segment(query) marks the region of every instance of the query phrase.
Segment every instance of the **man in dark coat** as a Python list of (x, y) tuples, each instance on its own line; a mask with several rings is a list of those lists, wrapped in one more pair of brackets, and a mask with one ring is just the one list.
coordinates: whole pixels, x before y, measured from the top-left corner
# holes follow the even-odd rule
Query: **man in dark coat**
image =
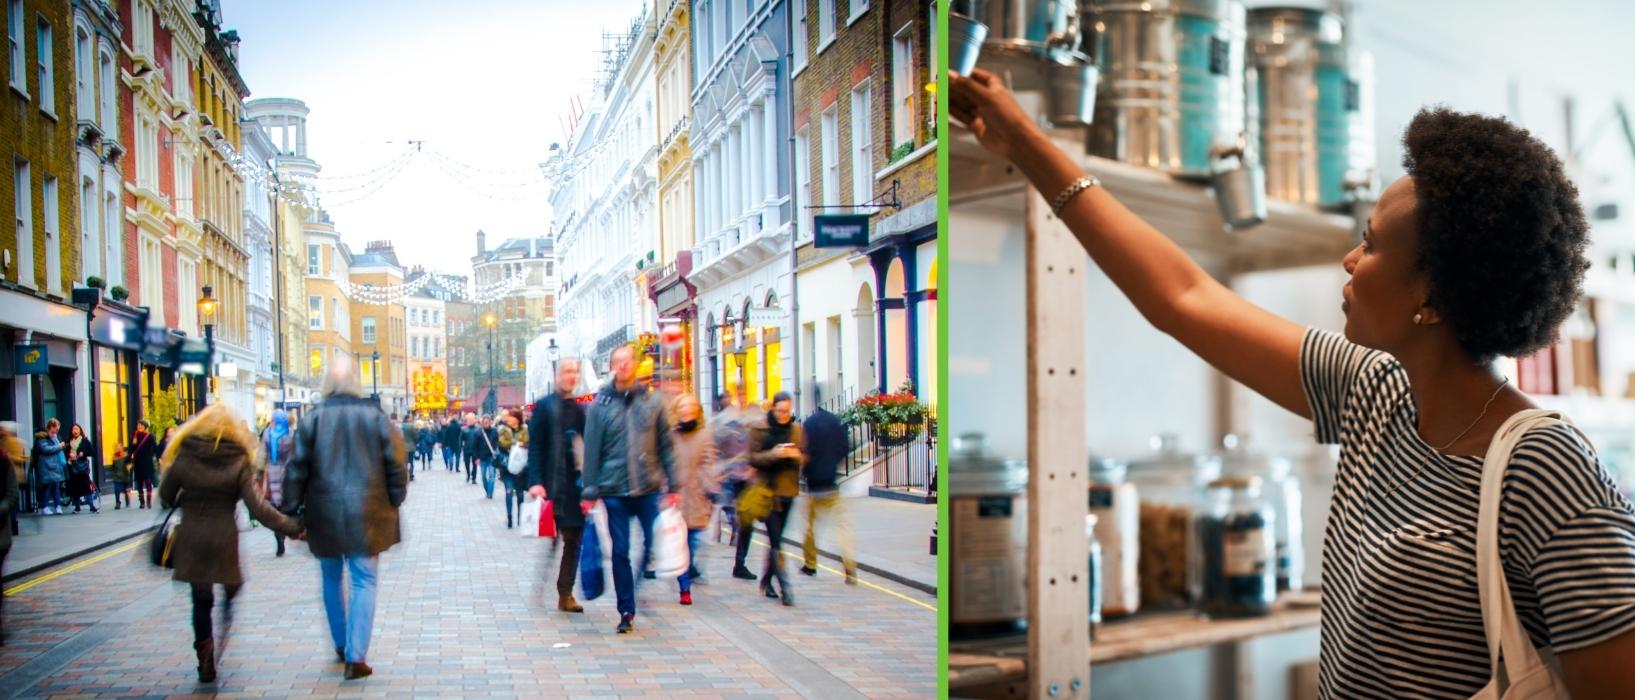
[(461, 443), (464, 456), (466, 472), (466, 482), (472, 484), (477, 483), (477, 472), (478, 466), (472, 445), (472, 441), (476, 439), (477, 421), (475, 414), (467, 413), (465, 417), (464, 425), (461, 430)]
[(493, 499), (496, 474), (494, 461), (498, 458), (497, 435), (490, 417), (484, 416), (479, 424), (473, 426), (466, 445), (467, 451), (471, 454), (476, 470), (480, 475), (487, 498)]
[(527, 429), (530, 437), (528, 467), (526, 475), (530, 494), (535, 498), (550, 497), (563, 551), (556, 585), (559, 596), (558, 610), (579, 613), (584, 610), (572, 595), (585, 519), (581, 504), (580, 468), (573, 447), (574, 438), (583, 434), (585, 426), (584, 409), (571, 397), (579, 380), (580, 367), (578, 358), (563, 358), (558, 363), (555, 381), (555, 392), (536, 401), (534, 414)]
[[(375, 401), (364, 397), (349, 356), (336, 356), (324, 379), (323, 400), (301, 419), (296, 435), (295, 455), (287, 470), (281, 509), (290, 514), (302, 513), (311, 552), (320, 560), (323, 576), (323, 594), (332, 639), (348, 679), (365, 677), (373, 672), (365, 661), (372, 628), (379, 554), (401, 541), (398, 510), (406, 497), (408, 475), (405, 463), (406, 451), (401, 434)], [(342, 596), (343, 568), (351, 578), (350, 595)]]
[(457, 471), (458, 460), (462, 455), (461, 444), (461, 432), (457, 417), (451, 417), (441, 429), (441, 435), (442, 451), (446, 469), (450, 471)]
[[(817, 572), (817, 550), (815, 528), (820, 512), (830, 520), (830, 528), (840, 550), (847, 583), (856, 584), (856, 570), (849, 517), (838, 489), (837, 479), (840, 466), (850, 449), (850, 441), (844, 425), (838, 417), (818, 403), (818, 407), (804, 422), (807, 463), (804, 473), (808, 493), (806, 526), (803, 544), (803, 574), (814, 577)], [(813, 386), (813, 401), (820, 402), (821, 386)]]
[[(679, 486), (675, 480), (670, 430), (661, 401), (636, 382), (635, 348), (628, 345), (614, 349), (610, 360), (614, 377), (596, 396), (587, 413), (584, 447), (582, 497), (587, 500), (603, 500), (607, 511), (614, 585), (621, 619), (616, 631), (622, 634), (632, 631), (636, 609), (633, 572), (629, 555), (631, 518), (637, 519), (647, 542), (645, 549), (650, 554), (653, 526), (660, 508), (659, 494), (668, 491), (667, 500), (673, 505), (679, 505)], [(647, 556), (643, 556), (643, 571), (647, 570)]]

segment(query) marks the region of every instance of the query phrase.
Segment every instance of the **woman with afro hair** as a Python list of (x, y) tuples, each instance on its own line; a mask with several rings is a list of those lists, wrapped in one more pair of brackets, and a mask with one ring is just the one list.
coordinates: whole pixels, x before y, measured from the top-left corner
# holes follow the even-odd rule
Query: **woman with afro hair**
[[(1497, 356), (1524, 356), (1551, 343), (1581, 295), (1588, 227), (1574, 187), (1551, 149), (1503, 119), (1434, 108), (1417, 114), (1403, 136), (1405, 175), (1385, 188), (1361, 241), (1341, 262), (1350, 279), (1338, 290), (1345, 316), (1344, 335), (1300, 326), (1251, 304), (1212, 278), (1181, 249), (1088, 178), (1077, 160), (1054, 147), (996, 76), (977, 69), (968, 77), (950, 74), (950, 111), (991, 152), (1012, 162), (1058, 210), (1077, 240), (1148, 321), (1236, 380), (1315, 424), (1318, 441), (1342, 445), (1325, 538), (1319, 686), (1322, 698), (1469, 698), (1489, 682), (1490, 666), (1476, 577), (1476, 521), (1484, 454), (1507, 418), (1534, 405), (1493, 366)], [(1624, 697), (1635, 687), (1635, 509), (1620, 495), (1590, 444), (1566, 424), (1554, 423), (1524, 432), (1505, 473), (1500, 500), (1499, 552), (1518, 617), (1537, 648), (1553, 650), (1574, 699)]]

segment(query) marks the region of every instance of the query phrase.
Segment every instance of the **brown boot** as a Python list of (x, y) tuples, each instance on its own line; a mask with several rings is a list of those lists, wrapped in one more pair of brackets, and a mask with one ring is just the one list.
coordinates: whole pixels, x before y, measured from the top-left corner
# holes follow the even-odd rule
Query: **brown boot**
[(198, 662), (198, 678), (200, 683), (210, 683), (216, 681), (216, 674), (214, 648), (214, 641), (208, 638), (194, 644)]
[(559, 596), (558, 609), (562, 611), (574, 613), (583, 613), (584, 609), (575, 599), (572, 594), (568, 594)]
[(349, 680), (360, 679), (372, 675), (372, 668), (362, 661), (345, 664), (344, 671), (344, 679)]

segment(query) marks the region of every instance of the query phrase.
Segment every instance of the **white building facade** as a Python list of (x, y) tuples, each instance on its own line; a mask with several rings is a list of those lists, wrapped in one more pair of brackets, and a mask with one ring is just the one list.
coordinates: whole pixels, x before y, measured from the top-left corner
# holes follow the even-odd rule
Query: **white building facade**
[(752, 401), (763, 401), (781, 390), (793, 391), (793, 343), (784, 342), (792, 333), (788, 313), (792, 300), (791, 240), (795, 208), (810, 203), (791, 201), (790, 162), (790, 77), (786, 57), (788, 34), (785, 3), (695, 2), (692, 32), (694, 66), (690, 134), (693, 169), (696, 246), (689, 280), (697, 287), (697, 388), (706, 406), (709, 398), (741, 384)]
[(658, 248), (655, 110), (656, 91), (653, 69), (654, 17), (644, 14), (621, 40), (586, 113), (577, 122), (567, 145), (542, 166), (554, 186), (552, 197), (557, 261), (561, 269), (560, 314), (556, 328), (563, 354), (581, 357), (603, 367), (613, 347), (634, 340), (638, 332), (656, 330), (657, 317), (646, 290), (638, 282), (658, 264)]
[[(249, 352), (253, 358), (252, 366), (239, 368), (239, 372), (253, 387), (253, 415), (259, 419), (269, 419), (274, 403), (279, 400), (277, 393), (277, 375), (274, 368), (277, 358), (275, 327), (277, 313), (273, 213), (270, 184), (266, 177), (247, 177), (243, 212), (245, 244), (249, 254), (246, 295)], [(267, 172), (278, 153), (264, 128), (254, 122), (243, 125), (244, 153), (253, 166)]]

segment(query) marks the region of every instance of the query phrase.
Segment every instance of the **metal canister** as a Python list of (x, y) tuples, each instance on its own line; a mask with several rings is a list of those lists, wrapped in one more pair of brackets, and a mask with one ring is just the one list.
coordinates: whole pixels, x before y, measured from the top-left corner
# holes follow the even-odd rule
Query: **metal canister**
[(1095, 35), (1095, 62), (1101, 74), (1088, 150), (1093, 155), (1170, 171), (1180, 167), (1178, 98), (1179, 80), (1176, 59), (1175, 13), (1170, 0), (1150, 0), (1143, 2), (1092, 0), (1089, 6), (1091, 29)]
[(950, 637), (969, 638), (1005, 634), (1019, 630), (1025, 625), (1027, 600), (1026, 570), (1027, 556), (1026, 487), (1028, 474), (1025, 461), (999, 459), (987, 453), (983, 434), (969, 431), (956, 437), (949, 457), (950, 529), (949, 538), (950, 616)]
[(988, 28), (983, 52), (1016, 53), (1028, 53), (1043, 58), (1056, 49), (1074, 50), (1077, 43), (1077, 0), (983, 0), (969, 5), (972, 16)]
[(1323, 195), (1323, 176), (1319, 166), (1320, 122), (1325, 142), (1332, 142), (1336, 121), (1323, 119), (1337, 104), (1344, 113), (1344, 64), (1341, 60), (1343, 31), (1340, 16), (1321, 10), (1297, 7), (1264, 7), (1248, 11), (1248, 61), (1258, 72), (1260, 92), (1260, 156), (1266, 170), (1267, 193), (1274, 198), (1303, 203), (1321, 203)]
[(951, 3), (948, 17), (949, 27), (949, 68), (961, 75), (968, 75), (977, 63), (982, 45), (986, 40), (989, 28), (979, 19), (983, 4), (980, 0), (955, 0)]
[(1246, 11), (1239, 0), (1175, 0), (1176, 61), (1179, 74), (1179, 118), (1180, 162), (1177, 174), (1201, 178), (1211, 174), (1213, 150), (1234, 145), (1244, 128), (1244, 92), (1243, 88)]

